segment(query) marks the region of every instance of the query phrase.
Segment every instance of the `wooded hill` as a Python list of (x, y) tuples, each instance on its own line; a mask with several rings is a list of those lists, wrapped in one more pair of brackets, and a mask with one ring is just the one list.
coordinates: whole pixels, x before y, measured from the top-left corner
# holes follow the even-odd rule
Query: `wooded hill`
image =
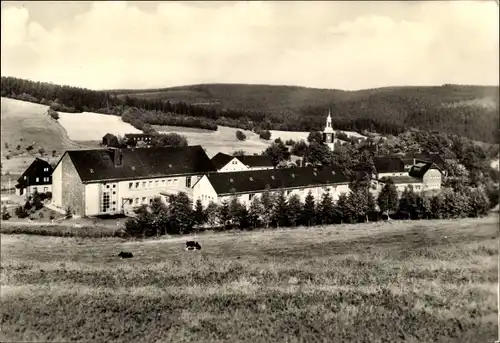
[(352, 91), (307, 88), (303, 87), (235, 84), (205, 84), (161, 89), (139, 90), (115, 90), (110, 92), (120, 98), (131, 97), (141, 99), (179, 101), (220, 110), (229, 109), (253, 113), (247, 117), (258, 123), (264, 116), (263, 127), (293, 131), (297, 130), (306, 131), (322, 129), (327, 111), (331, 109), (335, 128), (339, 129), (361, 131), (366, 129), (384, 134), (397, 134), (411, 127), (426, 130), (466, 136), (481, 141), (493, 142), (498, 128), (498, 120), (499, 88), (492, 86), (447, 85), (431, 87), (392, 87)]
[(333, 126), (339, 130), (368, 131), (395, 135), (412, 127), (423, 130), (454, 134), (485, 142), (498, 142), (499, 128), (499, 86), (477, 86), (447, 85), (431, 87), (392, 87), (353, 91), (348, 91), (287, 86), (231, 84), (209, 84), (145, 90), (118, 90), (98, 91), (31, 81), (2, 76), (1, 83), (1, 96), (42, 103), (57, 102), (61, 111), (76, 112), (89, 111), (122, 115), (126, 108), (137, 108), (143, 123), (190, 126), (215, 129), (217, 124), (255, 130), (272, 129), (294, 131), (322, 130), (328, 109), (332, 111)]

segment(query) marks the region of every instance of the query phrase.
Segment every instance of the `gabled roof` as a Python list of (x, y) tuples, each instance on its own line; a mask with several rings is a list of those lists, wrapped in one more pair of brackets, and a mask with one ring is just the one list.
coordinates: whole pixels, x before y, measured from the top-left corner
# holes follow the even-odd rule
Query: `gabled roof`
[[(66, 152), (69, 156), (75, 167), (83, 183), (105, 181), (117, 181), (160, 177), (178, 175), (189, 175), (213, 172), (217, 171), (201, 146), (197, 146), (177, 147), (142, 148), (126, 149), (107, 149), (75, 150)], [(116, 152), (122, 152), (122, 164), (119, 166), (115, 166), (113, 157)]]
[(400, 157), (390, 156), (375, 156), (373, 160), (377, 173), (403, 172), (404, 172), (404, 163)]
[(262, 155), (244, 155), (240, 156), (236, 156), (236, 158), (242, 162), (244, 164), (249, 167), (273, 167), (272, 159), (270, 156)]
[(236, 157), (220, 152), (210, 159), (217, 170), (218, 170), (226, 165), (232, 160)]
[(240, 171), (236, 172), (218, 173), (213, 173), (206, 176), (218, 195), (258, 192), (262, 192), (268, 187), (272, 190), (276, 190), (282, 188), (296, 188), (327, 185), (334, 184), (348, 184), (349, 180), (340, 170), (338, 167), (329, 166), (317, 168), (311, 167), (258, 170)]
[(217, 169), (221, 168), (228, 164), (229, 162), (235, 158), (245, 165), (251, 168), (256, 167), (273, 167), (272, 159), (270, 156), (260, 155), (245, 155), (233, 156), (220, 152), (212, 158), (212, 162)]
[(409, 154), (404, 156), (405, 159), (411, 160), (415, 159), (417, 163), (418, 162), (432, 162), (438, 166), (440, 168), (444, 168), (444, 161), (440, 154), (428, 153), (430, 154), (420, 153), (418, 154)]
[(423, 163), (425, 162), (420, 162), (415, 165), (410, 169), (409, 174), (409, 175), (413, 177), (422, 178), (429, 169), (433, 168), (437, 169), (441, 172), (440, 168), (435, 164), (431, 162)]
[(20, 185), (27, 185), (26, 179), (25, 181), (23, 176), (27, 176), (29, 180), (29, 178), (38, 176), (43, 173), (44, 168), (48, 168), (49, 170), (50, 171), (44, 173), (47, 173), (52, 174), (53, 169), (49, 162), (46, 161), (37, 157), (35, 159), (28, 167), (19, 178), (17, 181)]

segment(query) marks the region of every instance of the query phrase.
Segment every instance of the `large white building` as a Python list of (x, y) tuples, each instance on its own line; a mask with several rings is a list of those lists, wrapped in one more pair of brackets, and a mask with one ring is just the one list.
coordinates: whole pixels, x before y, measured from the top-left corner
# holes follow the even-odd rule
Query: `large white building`
[(52, 205), (65, 210), (69, 207), (75, 216), (92, 216), (110, 214), (130, 214), (134, 208), (143, 204), (149, 204), (155, 197), (184, 191), (192, 198), (192, 187), (203, 175), (216, 171), (214, 166), (200, 145), (176, 148), (96, 149), (66, 151), (57, 164), (52, 175)]
[(278, 169), (213, 173), (204, 176), (193, 186), (193, 201), (200, 199), (205, 207), (211, 202), (219, 204), (236, 196), (241, 203), (249, 206), (253, 197), (262, 195), (267, 189), (272, 192), (284, 191), (287, 197), (297, 193), (303, 202), (310, 190), (316, 201), (320, 201), (325, 191), (330, 193), (334, 201), (338, 200), (340, 194), (349, 192), (349, 179), (336, 167), (329, 166), (327, 167), (300, 167)]

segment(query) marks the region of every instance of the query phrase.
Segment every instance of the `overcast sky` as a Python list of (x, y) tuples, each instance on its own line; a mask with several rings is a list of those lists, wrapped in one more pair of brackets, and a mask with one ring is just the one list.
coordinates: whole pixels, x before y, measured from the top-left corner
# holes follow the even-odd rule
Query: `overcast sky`
[(121, 88), (148, 88), (203, 83), (248, 83), (296, 85), (350, 90), (395, 85), (438, 85), (446, 83), (499, 85), (499, 10), (496, 0), (487, 1), (399, 2), (266, 2), (153, 2), (145, 3), (123, 2), (1, 2), (1, 76), (11, 76), (98, 89)]

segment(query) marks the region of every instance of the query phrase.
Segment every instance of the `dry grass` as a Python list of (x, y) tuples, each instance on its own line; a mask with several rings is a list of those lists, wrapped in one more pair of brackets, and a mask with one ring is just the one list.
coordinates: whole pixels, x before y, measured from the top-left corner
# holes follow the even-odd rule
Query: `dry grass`
[[(1, 341), (20, 341), (197, 342), (486, 342), (495, 340), (496, 329), (497, 235), (498, 217), (456, 221), (433, 221), (332, 227), (234, 234), (206, 234), (197, 237), (204, 248), (198, 252), (183, 251), (183, 238), (128, 243), (118, 239), (87, 239), (14, 235), (2, 235), (1, 300)], [(121, 250), (134, 252), (134, 259), (120, 260), (114, 256)]]

